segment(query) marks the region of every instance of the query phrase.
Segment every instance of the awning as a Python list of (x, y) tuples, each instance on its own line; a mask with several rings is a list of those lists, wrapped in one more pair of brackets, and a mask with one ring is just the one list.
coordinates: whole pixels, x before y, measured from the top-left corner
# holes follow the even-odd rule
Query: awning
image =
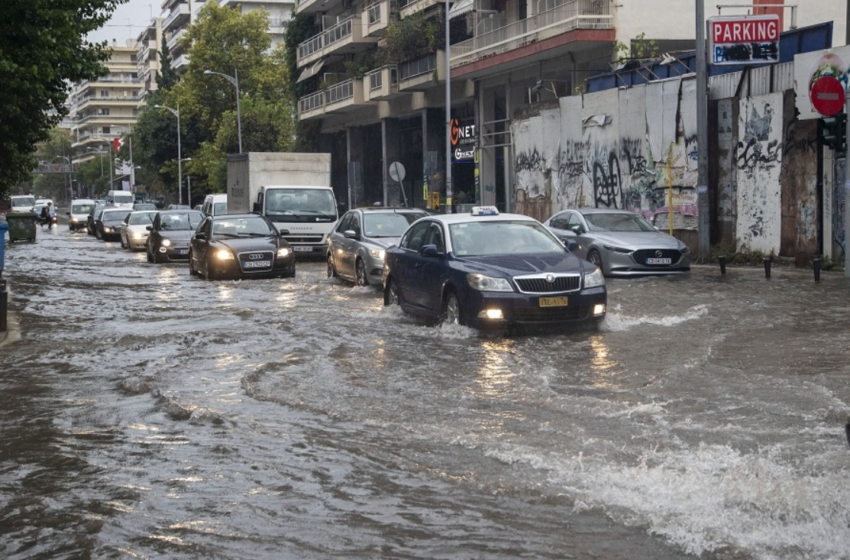
[(297, 81), (299, 83), (307, 79), (316, 75), (321, 69), (324, 63), (324, 59), (322, 59), (312, 65), (304, 70), (299, 77)]
[(473, 10), (474, 6), (474, 0), (457, 0), (449, 10), (449, 19), (451, 19), (461, 15), (463, 15)]

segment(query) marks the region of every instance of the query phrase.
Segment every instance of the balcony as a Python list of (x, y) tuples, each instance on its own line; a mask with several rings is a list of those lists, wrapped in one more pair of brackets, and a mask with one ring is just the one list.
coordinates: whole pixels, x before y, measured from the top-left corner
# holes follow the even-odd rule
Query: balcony
[(163, 21), (161, 27), (164, 30), (169, 30), (179, 26), (175, 24), (181, 23), (185, 20), (188, 21), (190, 17), (190, 6), (186, 3), (181, 3), (174, 8), (169, 15)]
[(440, 50), (435, 53), (426, 56), (412, 61), (405, 62), (398, 65), (399, 91), (423, 91), (437, 86), (445, 80), (445, 51)]
[(172, 69), (180, 71), (184, 71), (188, 68), (189, 62), (189, 54), (182, 54), (176, 59), (172, 61)]
[(349, 111), (359, 106), (363, 106), (367, 102), (364, 96), (364, 81), (360, 79), (349, 79), (333, 85), (326, 90), (325, 101), (325, 114), (337, 111)]
[[(130, 106), (137, 106), (141, 100), (140, 96), (125, 97), (95, 96), (91, 96), (78, 99), (77, 104), (77, 110), (80, 111), (90, 106), (121, 106), (125, 107)], [(137, 84), (141, 87), (141, 81)]]
[(298, 14), (320, 12), (318, 11), (327, 12), (334, 4), (338, 4), (340, 0), (296, 0), (295, 12)]
[(170, 37), (166, 43), (170, 51), (174, 50), (178, 42), (185, 34), (187, 28), (181, 28), (175, 33)]
[(390, 15), (391, 7), (390, 0), (382, 0), (366, 8), (363, 13), (363, 36), (366, 37), (372, 36), (379, 37), (383, 35), (383, 31), (387, 28), (390, 22)]
[(300, 67), (335, 53), (345, 50), (347, 53), (363, 49), (377, 42), (378, 37), (364, 37), (360, 16), (351, 16), (298, 45), (298, 66)]
[(307, 120), (313, 118), (324, 116), (324, 91), (321, 91), (305, 96), (299, 99), (299, 120)]
[(399, 14), (401, 18), (407, 17), (421, 10), (424, 10), (436, 5), (443, 6), (445, 5), (445, 0), (399, 0)]
[(398, 71), (396, 66), (386, 66), (366, 74), (364, 78), (364, 100), (369, 101), (386, 100), (403, 94), (398, 91)]
[(614, 28), (613, 16), (610, 2), (603, 0), (538, 0), (538, 15), (527, 19), (505, 24), (502, 18), (487, 18), (480, 21), (474, 38), (451, 46), (451, 64), (453, 68), (480, 60), (486, 57), (506, 52), (574, 30), (609, 30)]

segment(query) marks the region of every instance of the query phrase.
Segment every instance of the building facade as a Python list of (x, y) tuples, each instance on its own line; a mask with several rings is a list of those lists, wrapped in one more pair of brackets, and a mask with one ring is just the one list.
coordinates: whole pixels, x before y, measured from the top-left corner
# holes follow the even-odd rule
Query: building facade
[(153, 18), (147, 28), (140, 33), (137, 39), (138, 53), (137, 52), (138, 70), (138, 75), (143, 84), (142, 96), (146, 98), (152, 92), (157, 90), (157, 80), (161, 68), (160, 63), (162, 39), (162, 18)]
[(189, 55), (180, 42), (190, 24), (196, 20), (199, 11), (203, 6), (206, 0), (164, 0), (161, 6), (163, 11), (162, 32), (165, 36), (170, 55), (171, 67), (178, 73), (184, 72), (188, 66), (189, 60)]
[(271, 47), (275, 48), (284, 41), (284, 28), (285, 24), (290, 18), (295, 5), (295, 0), (219, 0), (220, 7), (232, 7), (236, 9), (240, 9), (242, 14), (245, 14), (264, 7), (269, 13), (269, 33), (272, 43)]

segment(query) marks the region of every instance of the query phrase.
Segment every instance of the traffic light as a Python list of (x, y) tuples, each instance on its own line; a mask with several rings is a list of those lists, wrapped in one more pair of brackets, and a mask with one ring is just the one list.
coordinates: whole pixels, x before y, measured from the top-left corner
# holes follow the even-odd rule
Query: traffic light
[(820, 139), (823, 145), (828, 147), (836, 151), (844, 152), (846, 149), (846, 127), (847, 117), (846, 113), (840, 113), (830, 117), (825, 117), (821, 120), (820, 133)]

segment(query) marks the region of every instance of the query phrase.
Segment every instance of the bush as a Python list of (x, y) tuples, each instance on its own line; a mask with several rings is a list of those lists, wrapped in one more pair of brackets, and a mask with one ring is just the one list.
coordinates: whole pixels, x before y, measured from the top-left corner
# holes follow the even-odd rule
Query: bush
[(719, 256), (725, 256), (727, 264), (734, 265), (762, 266), (765, 258), (775, 259), (773, 252), (766, 254), (760, 250), (753, 250), (744, 245), (736, 249), (735, 243), (724, 243), (713, 246), (711, 252), (711, 257), (712, 262), (717, 262)]

